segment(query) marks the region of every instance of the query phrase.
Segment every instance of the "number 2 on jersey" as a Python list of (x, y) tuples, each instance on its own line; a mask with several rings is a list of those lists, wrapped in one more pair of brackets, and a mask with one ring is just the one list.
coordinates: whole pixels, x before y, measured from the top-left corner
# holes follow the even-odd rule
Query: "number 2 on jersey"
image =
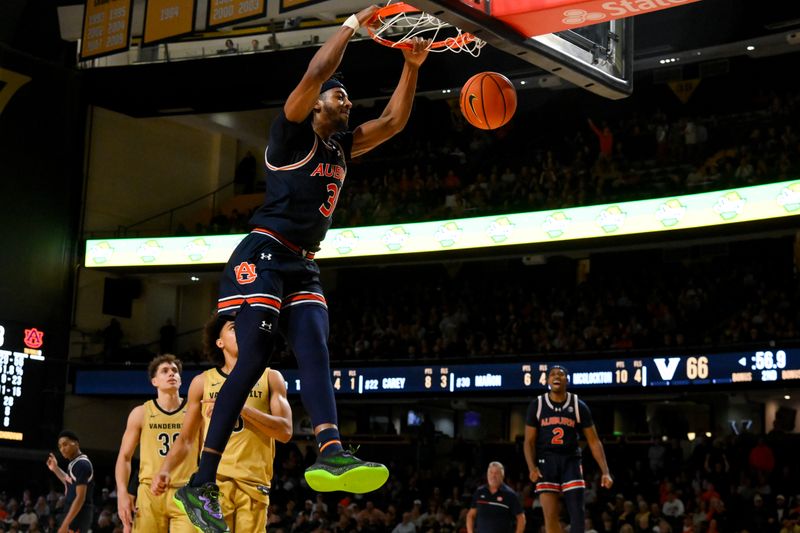
[(564, 429), (560, 427), (553, 428), (553, 436), (551, 440), (551, 444), (556, 445), (562, 445), (563, 443)]

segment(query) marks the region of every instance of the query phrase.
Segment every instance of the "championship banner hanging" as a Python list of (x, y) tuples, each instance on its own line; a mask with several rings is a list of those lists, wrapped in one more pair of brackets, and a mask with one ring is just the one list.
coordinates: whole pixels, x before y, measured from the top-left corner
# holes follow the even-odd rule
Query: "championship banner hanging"
[(80, 55), (81, 61), (128, 50), (130, 40), (131, 0), (87, 0), (85, 4)]
[(209, 0), (207, 20), (207, 28), (210, 29), (221, 26), (226, 26), (238, 22), (266, 16), (266, 0)]
[(194, 0), (146, 0), (143, 44), (149, 44), (192, 33), (194, 28), (195, 8), (196, 4)]

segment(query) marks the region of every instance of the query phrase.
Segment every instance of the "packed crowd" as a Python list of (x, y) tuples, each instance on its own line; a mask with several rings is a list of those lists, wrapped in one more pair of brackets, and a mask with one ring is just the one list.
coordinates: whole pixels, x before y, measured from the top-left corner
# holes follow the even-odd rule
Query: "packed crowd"
[[(781, 181), (796, 177), (800, 168), (800, 136), (796, 128), (800, 114), (800, 94), (796, 91), (753, 95), (711, 113), (711, 106), (663, 111), (661, 107), (638, 112), (632, 103), (627, 112), (601, 120), (599, 125), (584, 117), (539, 109), (520, 111), (510, 127), (491, 133), (465, 126), (462, 118), (445, 101), (419, 102), (409, 125), (398, 138), (350, 165), (348, 186), (344, 188), (334, 218), (334, 226), (343, 227), (432, 220), (524, 211), (533, 211), (691, 193)], [(208, 225), (192, 228), (198, 233), (235, 233), (247, 231), (250, 212), (217, 213)], [(353, 109), (353, 123), (369, 118), (369, 110)], [(548, 124), (544, 131), (525, 125)], [(180, 226), (179, 233), (188, 234), (188, 229)], [(675, 96), (661, 95), (661, 100)]]
[[(800, 289), (796, 278), (793, 238), (761, 239), (720, 245), (593, 254), (587, 260), (562, 257), (539, 258), (544, 264), (528, 265), (516, 258), (424, 265), (340, 269), (325, 291), (330, 311), (330, 351), (333, 362), (384, 361), (401, 362), (454, 358), (487, 358), (524, 355), (637, 350), (737, 347), (778, 342), (785, 347), (800, 341)], [(105, 361), (147, 361), (159, 352), (160, 342), (107, 352)], [(198, 337), (194, 334), (193, 349), (178, 354), (185, 362), (203, 362)], [(294, 358), (280, 338), (275, 359), (294, 366)], [(387, 287), (387, 292), (376, 293), (373, 287)]]
[[(436, 266), (367, 268), (340, 271), (336, 286), (328, 292), (331, 322), (331, 352), (334, 360), (395, 360), (478, 357), (527, 354), (592, 352), (612, 350), (712, 347), (799, 340), (798, 286), (792, 270), (792, 240), (788, 239), (779, 244), (772, 240), (732, 244), (716, 257), (696, 257), (694, 261), (682, 261), (678, 251), (642, 251), (593, 256), (591, 261), (555, 258), (545, 265), (526, 266), (518, 260), (465, 263)], [(375, 286), (391, 286), (390, 292), (375, 295)]]
[[(600, 490), (594, 461), (584, 458), (588, 487), (586, 493), (587, 533), (797, 533), (800, 529), (800, 475), (795, 442), (786, 434), (775, 430), (760, 438), (747, 432), (694, 442), (667, 438), (638, 441), (614, 440), (605, 444), (615, 482), (613, 491)], [(312, 445), (303, 453), (295, 442), (279, 446), (272, 486), (268, 532), (273, 533), (462, 533), (474, 489), (485, 482), (485, 464), (496, 459), (506, 464), (506, 482), (517, 492), (527, 517), (526, 531), (539, 533), (543, 524), (541, 508), (528, 480), (520, 443), (504, 445), (437, 437), (435, 448), (445, 453), (425, 461), (416, 451), (419, 443), (396, 445), (396, 449), (383, 448), (381, 453), (394, 458), (389, 464), (392, 475), (384, 488), (364, 496), (341, 493), (315, 494), (306, 486), (301, 472), (315, 458)], [(0, 493), (0, 532), (51, 532), (63, 496), (58, 482), (48, 478), (50, 488), (38, 492), (32, 487), (35, 474), (16, 485), (12, 491)], [(96, 516), (92, 533), (122, 531), (117, 515), (113, 481), (108, 477), (96, 486), (95, 501)]]

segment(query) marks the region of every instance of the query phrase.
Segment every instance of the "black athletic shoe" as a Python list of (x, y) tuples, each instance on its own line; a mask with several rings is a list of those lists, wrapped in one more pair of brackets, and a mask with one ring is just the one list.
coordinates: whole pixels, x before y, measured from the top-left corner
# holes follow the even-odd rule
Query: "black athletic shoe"
[(173, 498), (177, 506), (184, 512), (195, 527), (203, 533), (229, 533), (229, 529), (223, 518), (219, 501), (219, 489), (216, 484), (208, 482), (198, 487), (184, 486), (176, 491)]

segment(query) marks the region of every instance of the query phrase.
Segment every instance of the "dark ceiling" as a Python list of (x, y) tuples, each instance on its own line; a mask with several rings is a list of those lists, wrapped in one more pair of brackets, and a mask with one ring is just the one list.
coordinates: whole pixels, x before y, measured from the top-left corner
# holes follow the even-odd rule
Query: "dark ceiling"
[[(184, 108), (194, 113), (202, 113), (256, 109), (271, 106), (285, 98), (302, 75), (315, 48), (305, 48), (268, 53), (166, 63), (90, 69), (82, 71), (87, 102), (135, 116), (158, 116), (159, 110)], [(638, 58), (738, 41), (800, 27), (800, 2), (774, 0), (704, 0), (695, 3), (636, 17), (634, 56)], [(58, 35), (57, 5), (77, 3), (69, 0), (1, 0), (0, 5), (0, 41), (17, 50), (54, 62), (74, 66), (75, 43), (63, 42)], [(420, 78), (420, 91), (459, 86), (470, 74), (490, 69), (499, 70), (513, 77), (537, 73), (537, 68), (502, 52), (487, 47), (479, 58), (450, 54), (431, 54)], [(351, 93), (366, 97), (386, 96), (396, 82), (402, 63), (401, 54), (367, 41), (351, 43), (342, 66)]]

